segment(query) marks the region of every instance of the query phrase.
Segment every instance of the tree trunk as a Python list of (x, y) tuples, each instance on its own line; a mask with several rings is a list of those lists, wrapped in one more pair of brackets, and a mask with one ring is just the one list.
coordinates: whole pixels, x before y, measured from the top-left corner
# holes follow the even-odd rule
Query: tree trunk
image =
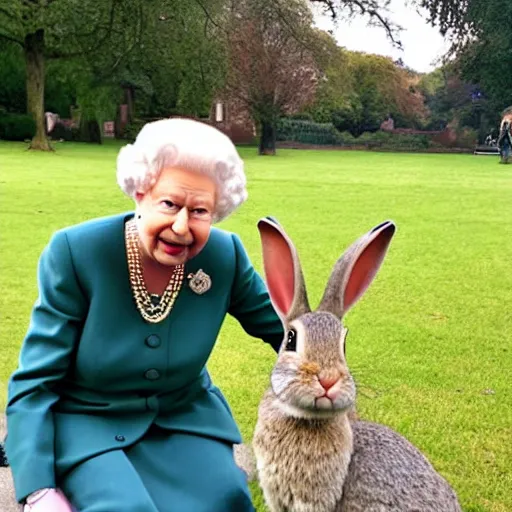
[(132, 123), (134, 115), (134, 90), (133, 86), (129, 85), (125, 87), (125, 103), (127, 104), (128, 108), (128, 123)]
[(261, 120), (261, 131), (259, 147), (259, 155), (276, 155), (276, 132), (275, 125), (272, 121)]
[(31, 142), (30, 149), (48, 151), (52, 150), (46, 135), (45, 125), (44, 106), (45, 61), (44, 60), (44, 29), (38, 29), (33, 33), (29, 34), (25, 37), (24, 48), (26, 68), (27, 108), (28, 113), (33, 116), (36, 126), (36, 132), (34, 137)]

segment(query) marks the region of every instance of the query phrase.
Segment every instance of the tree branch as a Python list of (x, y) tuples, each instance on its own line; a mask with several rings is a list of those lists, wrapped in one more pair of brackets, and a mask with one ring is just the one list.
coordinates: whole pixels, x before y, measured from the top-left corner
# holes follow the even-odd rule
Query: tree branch
[(402, 48), (402, 44), (400, 40), (396, 39), (394, 34), (399, 27), (393, 27), (392, 23), (387, 19), (382, 16), (376, 9), (372, 8), (369, 9), (362, 4), (364, 3), (358, 0), (353, 0), (354, 4), (359, 7), (362, 15), (368, 14), (370, 17), (370, 19), (376, 18), (381, 26), (386, 30), (388, 36), (392, 42), (394, 44), (400, 48)]
[(213, 18), (206, 7), (204, 5), (201, 0), (194, 0), (197, 5), (202, 9), (205, 15), (207, 20), (211, 22), (215, 27), (223, 31), (224, 31), (224, 28), (217, 23)]
[(352, 14), (358, 9), (361, 15), (367, 15), (370, 19), (370, 21), (377, 20), (377, 24), (384, 28), (388, 37), (397, 48), (402, 48), (402, 42), (396, 37), (396, 33), (402, 29), (383, 15), (382, 12), (385, 11), (388, 4), (388, 0), (384, 0), (380, 6), (378, 0), (308, 0), (312, 3), (322, 5), (326, 13), (329, 13), (332, 19), (336, 19), (340, 11), (347, 7)]
[(468, 19), (468, 12), (472, 3), (468, 0), (414, 0), (414, 4), (418, 5), (419, 7), (428, 11), (429, 15), (428, 22), (433, 26), (438, 26), (442, 36), (447, 36), (450, 32), (459, 43), (464, 40), (465, 36), (475, 28), (472, 20)]
[(22, 46), (24, 45), (24, 41), (13, 36), (0, 32), (0, 39), (3, 39), (8, 41), (13, 42)]

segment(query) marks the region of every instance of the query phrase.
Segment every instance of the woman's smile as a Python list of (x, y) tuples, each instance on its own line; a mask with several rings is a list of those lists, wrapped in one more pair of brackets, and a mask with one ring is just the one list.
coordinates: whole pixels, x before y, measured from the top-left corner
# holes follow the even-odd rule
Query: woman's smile
[(181, 244), (167, 241), (159, 237), (158, 241), (162, 246), (164, 252), (170, 255), (175, 256), (181, 254), (188, 249), (190, 244)]

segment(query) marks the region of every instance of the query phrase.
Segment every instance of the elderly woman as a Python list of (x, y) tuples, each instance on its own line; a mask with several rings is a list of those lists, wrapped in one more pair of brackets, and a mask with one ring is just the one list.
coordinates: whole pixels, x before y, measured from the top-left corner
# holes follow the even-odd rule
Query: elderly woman
[(232, 446), (242, 440), (225, 398), (211, 381), (205, 367), (227, 312), (234, 316), (249, 335), (263, 339), (277, 351), (283, 335), (281, 323), (270, 302), (265, 285), (252, 266), (238, 236), (211, 226), (231, 214), (247, 197), (242, 162), (230, 140), (216, 129), (184, 118), (147, 123), (133, 143), (119, 152), (117, 174), (120, 188), (135, 200), (135, 211), (90, 221), (55, 232), (41, 256), (38, 271), (39, 295), (21, 351), (19, 366), (10, 379), (8, 392), (6, 453), (11, 464), (17, 499), (34, 512), (67, 512), (75, 508), (81, 512), (245, 512), (253, 509), (245, 478), (234, 462)]

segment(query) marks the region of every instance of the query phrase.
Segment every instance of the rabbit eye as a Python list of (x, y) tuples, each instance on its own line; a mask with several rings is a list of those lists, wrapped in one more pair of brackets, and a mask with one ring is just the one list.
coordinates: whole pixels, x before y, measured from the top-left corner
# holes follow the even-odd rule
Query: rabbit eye
[(289, 351), (296, 351), (296, 332), (294, 329), (290, 329), (287, 334), (287, 339), (286, 350)]

